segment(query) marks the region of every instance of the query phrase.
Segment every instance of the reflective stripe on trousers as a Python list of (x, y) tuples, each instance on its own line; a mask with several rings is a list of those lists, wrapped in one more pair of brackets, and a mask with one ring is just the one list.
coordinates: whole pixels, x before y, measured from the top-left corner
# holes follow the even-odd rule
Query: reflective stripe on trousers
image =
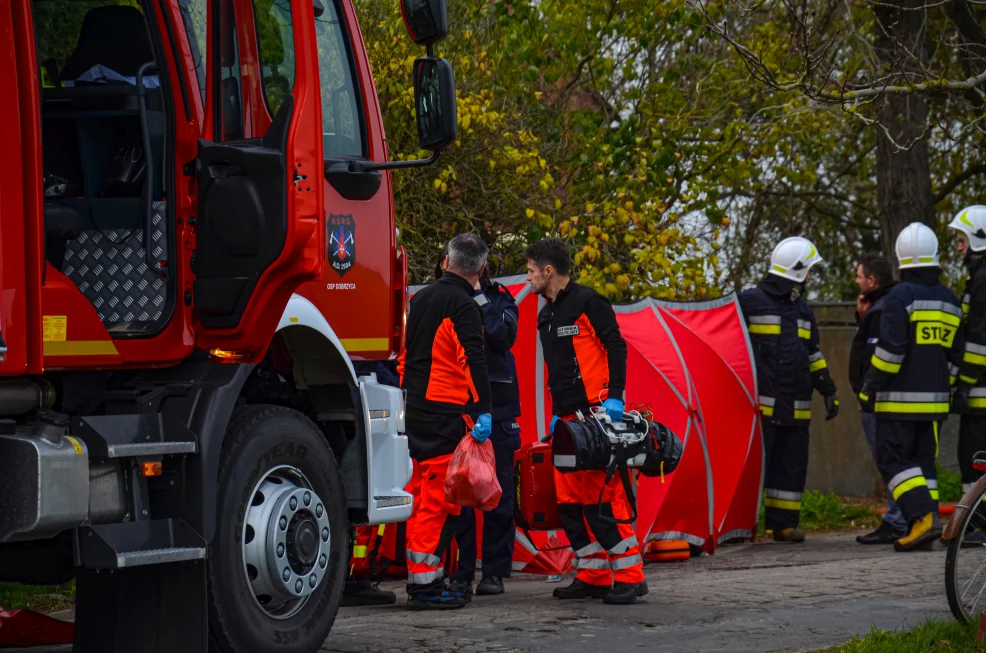
[(765, 489), (765, 496), (764, 503), (765, 507), (785, 510), (800, 511), (802, 503), (802, 493), (770, 489)]
[(455, 517), (460, 513), (461, 507), (445, 502), (445, 481), (452, 454), (415, 462), (411, 481), (408, 486), (414, 501), (412, 514), (406, 525), (406, 556), (408, 592), (422, 591), (422, 587), (440, 582), (444, 574), (443, 558), (455, 531)]
[[(576, 563), (577, 579), (596, 586), (609, 586), (613, 582), (638, 583), (644, 581), (643, 562), (635, 532), (630, 524), (615, 524), (612, 519), (627, 520), (633, 514), (618, 474), (606, 484), (606, 472), (602, 470), (563, 473), (555, 471), (556, 490), (560, 515), (577, 557)], [(599, 503), (602, 491), (602, 509)]]
[(920, 467), (912, 467), (899, 473), (888, 482), (888, 490), (896, 501), (905, 493), (920, 487), (927, 487), (927, 482)]

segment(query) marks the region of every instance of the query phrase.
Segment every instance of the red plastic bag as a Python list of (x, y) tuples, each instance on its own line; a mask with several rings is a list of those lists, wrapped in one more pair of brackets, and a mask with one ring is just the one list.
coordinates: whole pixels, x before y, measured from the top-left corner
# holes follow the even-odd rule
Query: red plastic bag
[(457, 505), (485, 510), (493, 510), (499, 503), (503, 491), (496, 476), (495, 459), (492, 444), (489, 440), (481, 444), (470, 435), (466, 435), (457, 447), (449, 463), (445, 484), (445, 498), (447, 502)]

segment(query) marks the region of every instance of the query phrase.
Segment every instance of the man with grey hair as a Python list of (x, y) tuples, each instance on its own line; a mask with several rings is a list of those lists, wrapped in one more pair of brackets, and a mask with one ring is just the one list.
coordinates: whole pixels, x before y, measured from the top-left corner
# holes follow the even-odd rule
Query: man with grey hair
[[(406, 427), (410, 452), (415, 464), (410, 486), (414, 501), (414, 510), (406, 526), (407, 594), (407, 608), (411, 610), (455, 609), (463, 607), (467, 601), (462, 592), (453, 592), (445, 585), (442, 559), (455, 532), (459, 508), (446, 502), (444, 488), (449, 463), (456, 448), (468, 430), (477, 442), (485, 442), (492, 432), (491, 391), (485, 355), (482, 312), (473, 296), (486, 265), (489, 247), (474, 233), (455, 236), (448, 244), (448, 267), (441, 279), (415, 294), (410, 303), (405, 351), (401, 354), (398, 369), (406, 396)], [(472, 401), (479, 414), (473, 425), (465, 407)]]

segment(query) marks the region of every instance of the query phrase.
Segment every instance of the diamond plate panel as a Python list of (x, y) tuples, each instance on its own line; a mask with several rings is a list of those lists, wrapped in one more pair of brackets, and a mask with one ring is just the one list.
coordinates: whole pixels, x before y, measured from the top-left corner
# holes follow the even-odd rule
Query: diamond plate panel
[[(146, 266), (143, 242), (144, 228), (137, 229), (93, 230), (83, 231), (78, 238), (67, 244), (63, 271), (90, 301), (107, 328), (127, 326), (127, 330), (137, 330), (160, 319), (165, 308), (167, 287), (164, 279)], [(151, 245), (155, 260), (166, 260), (166, 243), (165, 202), (156, 202), (153, 206)]]

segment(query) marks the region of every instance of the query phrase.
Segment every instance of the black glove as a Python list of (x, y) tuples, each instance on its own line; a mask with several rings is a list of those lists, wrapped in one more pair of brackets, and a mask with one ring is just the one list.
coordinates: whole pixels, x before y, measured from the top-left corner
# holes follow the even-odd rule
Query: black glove
[(835, 394), (825, 396), (826, 422), (833, 419), (839, 414), (839, 402)]
[(858, 398), (863, 409), (868, 412), (873, 412), (875, 408), (875, 392), (869, 388), (865, 387), (859, 392)]
[(956, 388), (952, 398), (951, 412), (960, 415), (967, 415), (970, 411), (969, 398), (971, 386), (964, 384), (959, 384)]

